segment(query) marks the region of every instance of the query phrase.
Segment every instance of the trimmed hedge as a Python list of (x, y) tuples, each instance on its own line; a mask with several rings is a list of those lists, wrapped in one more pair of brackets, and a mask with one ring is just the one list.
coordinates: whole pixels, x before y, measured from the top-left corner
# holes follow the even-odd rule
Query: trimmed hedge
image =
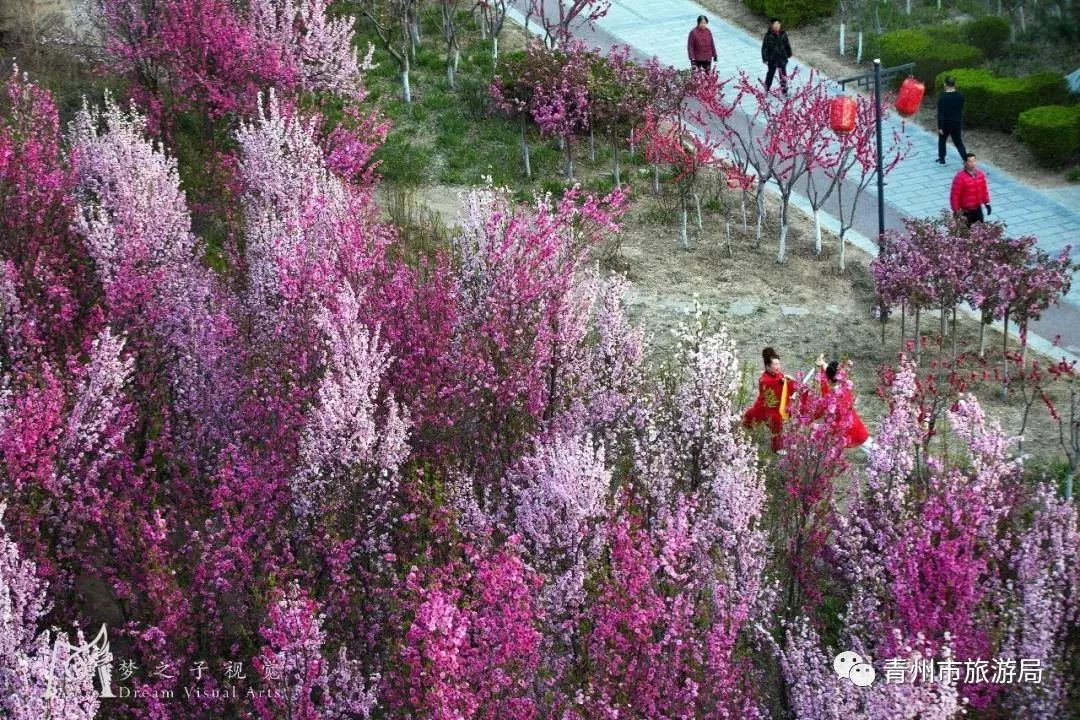
[(836, 11), (838, 6), (838, 0), (764, 0), (764, 8), (766, 16), (779, 18), (785, 28), (794, 28), (815, 20), (833, 15)]
[(766, 15), (765, 6), (765, 0), (743, 0), (743, 4), (752, 12), (761, 15)]
[(965, 39), (971, 45), (977, 47), (989, 58), (993, 58), (1003, 54), (1010, 37), (1010, 27), (1007, 20), (998, 16), (986, 16), (967, 23), (964, 27)]
[(965, 95), (965, 122), (968, 126), (989, 128), (1011, 133), (1015, 129), (1019, 115), (1024, 111), (1039, 106), (1063, 104), (1067, 100), (1068, 90), (1064, 76), (1054, 73), (1044, 73), (1018, 78), (996, 76), (988, 70), (959, 68), (947, 70), (937, 76), (935, 84), (936, 92), (941, 93), (946, 75), (955, 75), (958, 89)]
[[(942, 42), (924, 30), (910, 29), (882, 34), (881, 39), (881, 58), (883, 66), (888, 67), (913, 62), (917, 63), (913, 74), (927, 85), (931, 85), (939, 74), (949, 69), (956, 68), (976, 67), (985, 60), (983, 53), (976, 47), (960, 43)], [(903, 78), (898, 78), (898, 84)]]
[(1069, 162), (1080, 148), (1080, 106), (1052, 105), (1032, 108), (1021, 113), (1018, 120), (1016, 133), (1039, 163), (1048, 167), (1060, 166)]

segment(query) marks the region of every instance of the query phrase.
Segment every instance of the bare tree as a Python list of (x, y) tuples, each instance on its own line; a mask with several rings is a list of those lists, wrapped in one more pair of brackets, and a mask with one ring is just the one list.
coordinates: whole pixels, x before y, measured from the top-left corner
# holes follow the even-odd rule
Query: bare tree
[(412, 100), (409, 75), (410, 71), (410, 59), (414, 51), (413, 45), (418, 42), (417, 20), (419, 5), (419, 0), (353, 0), (352, 3), (372, 25), (378, 36), (384, 49), (390, 54), (399, 67), (404, 101), (409, 104)]
[(492, 40), (492, 55), (493, 61), (497, 62), (499, 38), (503, 29), (509, 5), (507, 0), (477, 0), (474, 6), (474, 13), (479, 15), (479, 24), (482, 38), (486, 39), (489, 34)]
[(458, 34), (457, 17), (462, 7), (463, 0), (439, 0), (441, 19), (441, 34), (446, 47), (447, 79), (451, 88), (456, 90), (456, 75), (460, 54), (460, 49), (458, 41)]

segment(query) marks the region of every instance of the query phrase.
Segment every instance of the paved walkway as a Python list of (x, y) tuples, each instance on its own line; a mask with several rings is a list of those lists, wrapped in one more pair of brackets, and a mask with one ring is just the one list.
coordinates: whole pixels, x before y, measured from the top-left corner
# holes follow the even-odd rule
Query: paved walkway
[[(763, 77), (765, 68), (760, 59), (760, 40), (689, 0), (612, 0), (610, 12), (592, 28), (577, 27), (574, 34), (605, 51), (615, 45), (629, 45), (641, 59), (656, 56), (663, 62), (678, 67), (687, 67), (686, 38), (698, 15), (707, 15), (720, 58), (716, 67), (721, 77), (734, 76), (742, 68)], [(987, 175), (993, 206), (993, 218), (1006, 222), (1011, 233), (1036, 235), (1042, 248), (1053, 254), (1068, 244), (1073, 245), (1072, 259), (1080, 263), (1080, 202), (1075, 202), (1080, 193), (1072, 189), (1042, 191), (1026, 186), (1003, 171), (985, 163), (979, 163)], [(886, 179), (886, 227), (901, 228), (902, 217), (931, 217), (946, 209), (951, 180), (962, 164), (950, 142), (947, 166), (936, 165), (937, 136), (911, 123), (904, 128), (913, 146), (908, 155)], [(1061, 306), (1051, 308), (1031, 330), (1043, 340), (1034, 342), (1035, 348), (1080, 359), (1080, 276), (1074, 275), (1073, 288)], [(876, 185), (872, 185), (862, 200), (855, 218), (853, 241), (872, 251), (877, 233)], [(798, 66), (804, 79), (810, 68), (798, 60), (799, 32), (792, 32), (792, 41), (796, 54), (788, 69)], [(522, 24), (524, 0), (515, 0), (516, 9), (509, 16)], [(1059, 337), (1060, 349), (1053, 350), (1047, 340)], [(801, 198), (794, 198), (794, 205), (808, 207)], [(894, 115), (889, 124), (903, 122)], [(836, 227), (833, 220), (822, 225)]]

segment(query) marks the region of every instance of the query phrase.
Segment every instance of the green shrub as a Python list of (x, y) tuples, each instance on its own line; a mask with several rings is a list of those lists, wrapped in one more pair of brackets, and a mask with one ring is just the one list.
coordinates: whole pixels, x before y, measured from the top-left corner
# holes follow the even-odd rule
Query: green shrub
[(837, 10), (838, 0), (763, 0), (764, 14), (780, 19), (784, 27), (791, 28), (801, 26), (818, 19), (831, 16)]
[(969, 44), (979, 48), (988, 58), (996, 57), (1004, 53), (1009, 39), (1010, 31), (1009, 23), (1005, 18), (997, 16), (986, 16), (972, 21), (964, 26), (965, 38)]
[(765, 14), (765, 0), (743, 0), (744, 5), (752, 12), (756, 14), (763, 15)]
[[(881, 57), (883, 66), (888, 67), (915, 62), (914, 76), (928, 85), (932, 84), (940, 73), (950, 68), (974, 67), (980, 65), (984, 59), (983, 53), (976, 47), (959, 43), (942, 42), (924, 30), (909, 29), (887, 33), (881, 36)], [(897, 83), (903, 79), (898, 77)]]
[(957, 88), (965, 95), (965, 124), (974, 127), (983, 127), (1009, 132), (1015, 129), (1019, 115), (1024, 111), (1038, 106), (1062, 104), (1067, 100), (1068, 92), (1064, 77), (1054, 73), (1042, 73), (1021, 78), (999, 77), (987, 70), (958, 68), (944, 71), (937, 76), (935, 86), (937, 93), (941, 91), (946, 76), (951, 74), (956, 78)]
[(1016, 133), (1039, 163), (1047, 167), (1059, 166), (1068, 163), (1080, 148), (1080, 106), (1051, 105), (1032, 108), (1021, 113), (1018, 121)]

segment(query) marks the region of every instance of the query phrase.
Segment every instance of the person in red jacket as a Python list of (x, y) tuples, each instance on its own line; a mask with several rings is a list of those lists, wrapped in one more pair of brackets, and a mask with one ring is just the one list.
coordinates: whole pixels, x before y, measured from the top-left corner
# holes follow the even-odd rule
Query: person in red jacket
[[(845, 434), (845, 448), (851, 448), (862, 445), (869, 439), (869, 433), (854, 407), (854, 399), (850, 387), (844, 387), (841, 391), (839, 406), (841, 412), (850, 415), (851, 419), (850, 424)], [(823, 356), (819, 356), (818, 360), (820, 389), (822, 396), (830, 394), (835, 387), (840, 364), (836, 360), (826, 363)]]
[(763, 424), (767, 425), (772, 435), (771, 447), (775, 451), (780, 451), (783, 446), (781, 433), (783, 424), (788, 418), (788, 403), (799, 387), (797, 381), (783, 374), (779, 356), (773, 348), (767, 346), (762, 352), (765, 369), (759, 379), (759, 393), (755, 403), (743, 414), (743, 425), (748, 428)]
[(697, 26), (690, 31), (688, 39), (688, 55), (693, 67), (702, 69), (709, 70), (712, 62), (718, 59), (712, 35), (708, 27), (708, 19), (703, 15), (697, 17)]
[(987, 217), (991, 214), (990, 198), (985, 174), (976, 167), (976, 157), (974, 153), (968, 152), (965, 157), (964, 167), (955, 176), (951, 187), (950, 200), (951, 209), (954, 214), (963, 214), (969, 224), (985, 221), (981, 207), (985, 204)]

